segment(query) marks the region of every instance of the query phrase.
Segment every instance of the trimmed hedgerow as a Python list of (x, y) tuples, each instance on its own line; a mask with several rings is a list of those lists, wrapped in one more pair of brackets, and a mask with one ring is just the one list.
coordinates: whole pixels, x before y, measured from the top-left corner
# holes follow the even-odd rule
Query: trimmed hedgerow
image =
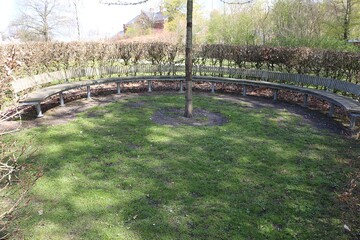
[[(95, 67), (119, 65), (127, 65), (143, 63), (156, 64), (167, 64), (184, 63), (184, 47), (176, 44), (157, 42), (142, 43), (138, 42), (73, 42), (71, 43), (31, 43), (11, 45), (0, 45), (0, 82), (1, 86), (0, 103), (9, 97), (9, 82), (15, 77), (22, 77), (46, 72), (72, 68)], [(193, 61), (197, 65), (207, 65), (228, 67), (265, 69), (275, 71), (281, 71), (330, 77), (359, 84), (360, 74), (360, 52), (345, 52), (304, 48), (295, 48), (260, 46), (237, 46), (218, 44), (216, 45), (199, 45), (194, 47)]]

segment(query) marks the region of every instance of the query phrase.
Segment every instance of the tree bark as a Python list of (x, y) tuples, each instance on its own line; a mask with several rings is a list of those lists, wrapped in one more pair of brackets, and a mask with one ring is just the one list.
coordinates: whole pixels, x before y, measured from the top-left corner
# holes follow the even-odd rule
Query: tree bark
[(50, 36), (49, 32), (49, 28), (48, 15), (48, 1), (45, 1), (44, 4), (45, 4), (44, 7), (44, 12), (41, 14), (44, 16), (42, 16), (44, 27), (44, 38), (45, 42), (49, 42), (50, 39), (49, 34)]
[(75, 10), (76, 23), (77, 27), (77, 32), (78, 40), (79, 42), (81, 38), (80, 35), (80, 28), (79, 19), (78, 4), (79, 3), (78, 0), (74, 0), (73, 2)]
[(346, 4), (345, 9), (343, 25), (343, 38), (344, 40), (348, 40), (349, 39), (350, 27), (351, 16), (352, 6), (352, 2), (351, 0), (347, 0), (345, 4)]
[(192, 30), (193, 0), (187, 0), (187, 15), (186, 48), (186, 56), (185, 63), (186, 79), (186, 83), (185, 104), (185, 112), (184, 116), (190, 119), (193, 115), (192, 91), (192, 37)]

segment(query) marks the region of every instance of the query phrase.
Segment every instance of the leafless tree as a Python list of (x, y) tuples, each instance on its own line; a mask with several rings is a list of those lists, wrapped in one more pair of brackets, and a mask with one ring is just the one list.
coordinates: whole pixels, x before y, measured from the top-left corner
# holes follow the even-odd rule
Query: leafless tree
[(148, 0), (137, 0), (133, 1), (129, 0), (128, 1), (120, 0), (100, 0), (99, 2), (103, 4), (110, 5), (135, 5), (142, 4), (148, 2)]
[(77, 0), (73, 0), (73, 3), (75, 12), (76, 24), (78, 39), (79, 41), (81, 38), (81, 33), (80, 28), (79, 13), (78, 9), (79, 7), (79, 2), (81, 1)]
[(55, 34), (60, 28), (65, 26), (69, 22), (62, 4), (61, 0), (22, 0), (19, 5), (21, 13), (18, 19), (17, 19), (11, 24), (12, 34), (18, 37), (22, 40), (28, 40), (32, 41), (36, 40), (49, 42)]

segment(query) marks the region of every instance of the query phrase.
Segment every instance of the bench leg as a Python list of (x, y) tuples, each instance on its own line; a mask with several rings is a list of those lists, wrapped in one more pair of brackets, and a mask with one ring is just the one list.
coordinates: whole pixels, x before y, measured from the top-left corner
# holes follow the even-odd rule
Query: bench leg
[(152, 92), (152, 87), (151, 84), (152, 86), (152, 81), (148, 80), (148, 92)]
[(214, 95), (215, 91), (215, 84), (213, 81), (211, 84), (211, 93), (213, 93)]
[(277, 101), (278, 97), (278, 89), (275, 89), (273, 95), (273, 101)]
[(87, 86), (87, 99), (90, 100), (91, 98), (90, 86)]
[(63, 107), (65, 106), (63, 92), (61, 92), (59, 93), (60, 101), (60, 106)]
[(117, 94), (121, 94), (120, 82), (115, 83), (117, 84)]
[(308, 103), (308, 94), (304, 94), (303, 99), (303, 107), (307, 107)]
[(247, 92), (246, 85), (241, 86), (243, 87), (242, 95), (245, 97), (247, 94)]
[(349, 115), (350, 121), (350, 127), (349, 125), (350, 129), (354, 130), (356, 126), (356, 120), (357, 116)]
[(180, 88), (179, 92), (182, 93), (184, 93), (183, 81), (180, 81)]
[(334, 113), (334, 104), (332, 103), (330, 103), (329, 114), (328, 112), (329, 117), (333, 117)]
[(36, 106), (37, 116), (39, 118), (43, 117), (43, 116), (40, 103), (39, 102)]

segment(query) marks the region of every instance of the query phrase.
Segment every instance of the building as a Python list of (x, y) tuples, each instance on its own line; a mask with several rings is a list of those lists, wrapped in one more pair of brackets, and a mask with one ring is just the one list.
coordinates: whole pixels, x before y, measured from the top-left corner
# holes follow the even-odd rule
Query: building
[(156, 12), (151, 9), (148, 11), (144, 11), (142, 10), (140, 14), (127, 23), (123, 25), (125, 35), (127, 33), (126, 32), (130, 27), (146, 29), (152, 29), (160, 31), (164, 29), (164, 26), (167, 18), (166, 18), (163, 13), (161, 8), (160, 11)]

